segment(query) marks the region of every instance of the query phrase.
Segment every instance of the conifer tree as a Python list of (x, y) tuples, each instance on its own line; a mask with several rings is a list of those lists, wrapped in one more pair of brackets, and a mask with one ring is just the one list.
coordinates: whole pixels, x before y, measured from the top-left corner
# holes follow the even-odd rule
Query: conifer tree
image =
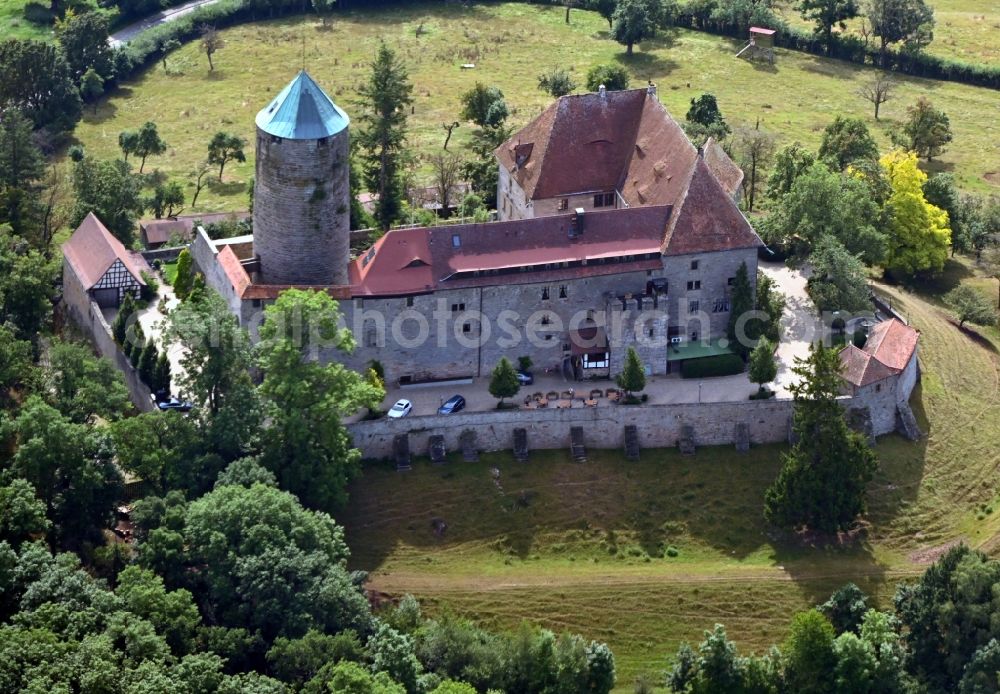
[(798, 439), (789, 453), (785, 454), (783, 468), (765, 495), (765, 518), (773, 524), (794, 530), (804, 528), (827, 533), (848, 529), (865, 510), (865, 490), (877, 467), (876, 456), (861, 435), (849, 429), (843, 409), (837, 401), (843, 383), (840, 373), (840, 360), (838, 352), (815, 342), (807, 359), (797, 360), (793, 371), (800, 380), (790, 387), (795, 401), (793, 428)]
[(644, 367), (636, 351), (633, 347), (629, 347), (627, 351), (623, 371), (617, 375), (616, 380), (617, 385), (621, 388), (629, 395), (634, 392), (640, 392), (645, 388), (646, 382)]
[(135, 303), (132, 294), (127, 293), (120, 306), (118, 312), (112, 325), (112, 333), (116, 342), (124, 347), (126, 345), (128, 321), (135, 311)]
[(412, 87), (405, 68), (394, 52), (386, 44), (381, 43), (368, 79), (359, 91), (361, 111), (360, 117), (361, 127), (358, 137), (361, 154), (363, 179), (369, 191), (378, 195), (374, 215), (381, 230), (388, 230), (391, 224), (400, 217), (406, 193), (402, 175), (405, 156), (406, 123), (409, 107), (412, 102)]
[(158, 350), (153, 339), (148, 339), (141, 351), (137, 367), (140, 378), (143, 382), (152, 387), (155, 383), (154, 377), (156, 365), (158, 357)]
[(169, 393), (171, 388), (171, 366), (165, 349), (159, 353), (154, 371), (154, 377), (151, 386), (154, 392), (163, 391)]
[(186, 247), (180, 253), (177, 260), (176, 275), (173, 287), (178, 298), (182, 300), (186, 299), (191, 290), (194, 278), (193, 273), (193, 261), (189, 251)]

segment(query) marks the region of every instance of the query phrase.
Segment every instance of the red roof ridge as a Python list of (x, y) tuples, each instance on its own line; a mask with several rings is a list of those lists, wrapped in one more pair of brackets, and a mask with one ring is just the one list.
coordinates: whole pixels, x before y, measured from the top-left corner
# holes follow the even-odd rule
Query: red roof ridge
[(134, 255), (108, 230), (95, 213), (91, 210), (62, 247), (64, 256), (68, 261), (87, 290), (96, 285), (116, 260), (120, 260), (127, 270), (140, 285), (147, 285), (141, 273), (149, 268), (142, 257)]

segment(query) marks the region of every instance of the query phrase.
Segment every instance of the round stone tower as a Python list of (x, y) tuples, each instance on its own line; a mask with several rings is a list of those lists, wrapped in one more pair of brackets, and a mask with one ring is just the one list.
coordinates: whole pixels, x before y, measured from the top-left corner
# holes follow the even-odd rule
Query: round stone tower
[(348, 285), (350, 196), (349, 173), (349, 118), (303, 69), (256, 117), (256, 155), (253, 212), (254, 251), (260, 262), (260, 282), (271, 284)]

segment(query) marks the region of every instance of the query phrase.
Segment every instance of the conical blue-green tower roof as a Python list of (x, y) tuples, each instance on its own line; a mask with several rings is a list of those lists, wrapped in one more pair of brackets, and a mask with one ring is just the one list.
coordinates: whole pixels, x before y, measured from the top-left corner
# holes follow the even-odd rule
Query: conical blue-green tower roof
[(329, 137), (347, 128), (349, 124), (349, 117), (344, 113), (303, 69), (256, 117), (256, 125), (267, 134), (286, 139), (311, 140)]

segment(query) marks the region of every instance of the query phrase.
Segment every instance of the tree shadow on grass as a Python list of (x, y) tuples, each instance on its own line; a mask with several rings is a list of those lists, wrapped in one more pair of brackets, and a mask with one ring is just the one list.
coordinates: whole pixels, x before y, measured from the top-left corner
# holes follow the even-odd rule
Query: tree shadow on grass
[(247, 183), (244, 181), (220, 181), (215, 177), (207, 186), (210, 191), (215, 194), (221, 196), (229, 196), (247, 192)]
[(941, 272), (933, 275), (917, 275), (910, 277), (895, 277), (889, 274), (884, 277), (885, 283), (891, 286), (900, 286), (926, 300), (939, 304), (942, 296), (959, 285), (964, 280), (972, 278), (974, 274), (969, 268), (954, 258), (948, 258)]
[(637, 52), (630, 57), (624, 52), (620, 52), (615, 57), (616, 61), (629, 70), (635, 77), (645, 80), (651, 80), (655, 77), (667, 76), (679, 66), (676, 61), (653, 53)]

